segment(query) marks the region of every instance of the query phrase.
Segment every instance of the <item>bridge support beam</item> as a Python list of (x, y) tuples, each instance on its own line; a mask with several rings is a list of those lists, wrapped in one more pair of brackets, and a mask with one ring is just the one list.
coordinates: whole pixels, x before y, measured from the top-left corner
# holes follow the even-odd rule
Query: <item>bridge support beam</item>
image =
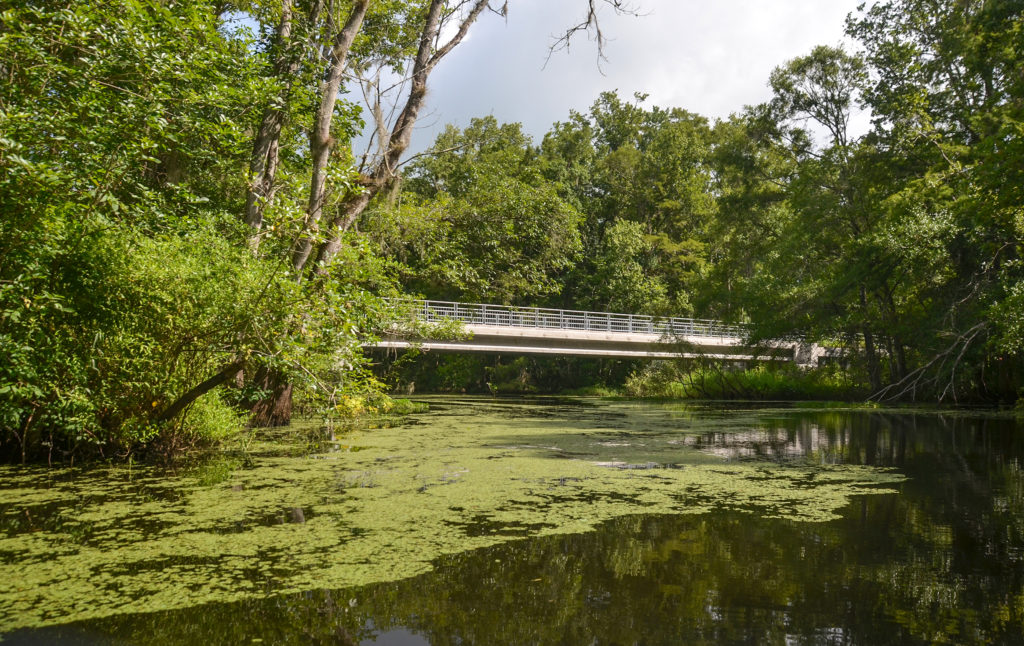
[[(430, 340), (413, 341), (397, 337), (388, 337), (370, 346), (388, 349), (406, 349), (414, 346), (426, 351), (453, 353), (475, 353), (580, 356), (620, 358), (675, 359), (679, 358), (702, 359), (721, 361), (795, 361), (795, 344), (784, 344), (766, 348), (750, 348), (743, 345), (740, 339), (729, 337), (682, 337), (673, 339), (654, 334), (623, 333), (472, 325), (466, 325), (466, 330), (471, 333), (468, 339), (440, 341)], [(803, 356), (810, 360), (813, 355), (805, 352)]]

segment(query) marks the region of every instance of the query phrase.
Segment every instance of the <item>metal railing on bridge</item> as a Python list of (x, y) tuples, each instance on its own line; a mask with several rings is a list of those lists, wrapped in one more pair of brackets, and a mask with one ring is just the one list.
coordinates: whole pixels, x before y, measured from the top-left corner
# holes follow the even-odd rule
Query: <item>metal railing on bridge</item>
[(656, 334), (664, 336), (694, 336), (703, 337), (746, 338), (747, 332), (743, 327), (706, 319), (678, 318), (660, 318), (643, 315), (581, 311), (423, 300), (399, 301), (410, 308), (410, 313), (419, 320), (430, 323), (442, 323), (446, 321), (459, 321), (467, 324), (527, 328), (537, 328), (624, 333)]

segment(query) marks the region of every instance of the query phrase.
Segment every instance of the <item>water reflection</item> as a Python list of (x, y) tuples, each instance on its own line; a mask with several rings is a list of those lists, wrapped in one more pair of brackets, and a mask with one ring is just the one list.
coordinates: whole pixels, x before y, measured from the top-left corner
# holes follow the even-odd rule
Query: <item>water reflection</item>
[[(469, 547), (436, 554), (429, 572), (399, 580), (244, 598), (147, 613), (115, 615), (41, 632), (20, 631), (8, 636), (12, 643), (37, 643), (44, 635), (88, 643), (184, 644), (197, 642), (311, 644), (529, 644), (824, 643), (829, 644), (1020, 643), (1024, 622), (1024, 480), (1021, 473), (1021, 429), (1010, 420), (977, 417), (863, 412), (711, 411), (646, 405), (544, 406), (499, 402), (495, 416), (481, 418), (481, 404), (452, 402), (416, 427), (433, 443), (470, 423), (477, 453), (447, 453), (428, 480), (421, 467), (401, 472), (410, 455), (367, 443), (366, 462), (331, 474), (313, 501), (273, 506), (263, 519), (275, 530), (302, 531), (330, 519), (327, 490), (344, 495), (386, 494), (404, 505), (429, 505), (435, 496), (449, 496), (445, 512), (428, 530), (465, 536)], [(457, 488), (471, 484), (484, 463), (516, 470), (487, 509)], [(849, 474), (879, 467), (894, 469), (907, 479), (886, 485), (900, 494), (849, 497)], [(611, 515), (593, 531), (549, 533), (563, 522), (558, 514), (596, 509), (599, 502)], [(831, 522), (795, 521), (808, 505), (831, 505)], [(326, 565), (345, 559), (345, 543), (319, 553)], [(383, 473), (405, 473), (404, 489), (393, 489)], [(673, 494), (677, 505), (701, 513), (665, 513)], [(354, 536), (359, 523), (354, 506), (346, 519)], [(530, 515), (508, 514), (518, 504), (531, 508)], [(839, 500), (823, 494), (841, 481)], [(561, 467), (578, 464), (592, 470), (567, 473)], [(789, 519), (777, 517), (786, 504), (795, 507)], [(401, 509), (386, 505), (376, 513), (403, 514)], [(261, 490), (247, 481), (245, 493)], [(606, 488), (594, 481), (612, 477)]]
[(950, 545), (956, 533), (914, 534), (895, 521), (913, 510), (895, 498), (870, 497), (847, 511), (841, 520), (821, 525), (772, 520), (736, 513), (713, 513), (703, 517), (627, 517), (611, 522), (598, 532), (534, 539), (441, 559), (432, 573), (411, 580), (344, 591), (320, 591), (265, 600), (106, 620), (81, 627), (129, 643), (178, 644), (201, 638), (212, 643), (243, 643), (273, 635), (272, 643), (451, 644), (534, 644), (823, 643), (834, 644), (1019, 643), (1021, 625), (1020, 580), (1013, 576), (986, 576), (956, 564), (984, 555), (966, 545)]

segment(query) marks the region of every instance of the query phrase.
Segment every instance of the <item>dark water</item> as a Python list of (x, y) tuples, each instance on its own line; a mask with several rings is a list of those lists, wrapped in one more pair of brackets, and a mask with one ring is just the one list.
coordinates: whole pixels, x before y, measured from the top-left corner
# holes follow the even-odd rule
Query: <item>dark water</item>
[[(1013, 420), (984, 415), (769, 409), (687, 409), (665, 405), (521, 401), (437, 400), (417, 426), (362, 435), (358, 452), (340, 454), (321, 480), (320, 461), (257, 447), (218, 482), (203, 472), (189, 495), (174, 497), (187, 478), (161, 490), (157, 474), (118, 492), (133, 502), (141, 487), (150, 501), (145, 518), (124, 516), (117, 523), (152, 523), (122, 537), (127, 547), (190, 536), (193, 561), (171, 562), (167, 545), (147, 570), (145, 554), (90, 593), (76, 578), (43, 581), (47, 595), (2, 616), (6, 643), (19, 644), (712, 644), (1024, 644), (1024, 428)], [(76, 559), (91, 545), (104, 548), (81, 571), (96, 578), (117, 569), (116, 543), (99, 520), (85, 539), (62, 526), (73, 523), (66, 498), (52, 495), (24, 503), (3, 498), (5, 587), (16, 572), (42, 566), (35, 546), (17, 543), (30, 532), (63, 558)], [(249, 557), (275, 568), (245, 570), (246, 594), (215, 594), (141, 607), (137, 589), (206, 590), (188, 579), (212, 560), (229, 568), (233, 542), (215, 543), (215, 559), (195, 536), (257, 536), (260, 548)], [(262, 517), (225, 508), (209, 518), (191, 507), (206, 493), (258, 492), (262, 476), (272, 491), (289, 483), (320, 489), (312, 499), (270, 504)], [(63, 491), (77, 480), (79, 502), (101, 494), (87, 474), (40, 483), (40, 490)], [(283, 542), (317, 539), (316, 527), (355, 538), (317, 546), (315, 560)], [(330, 517), (342, 490), (374, 514)], [(60, 600), (63, 587), (94, 596), (103, 616), (90, 616), (89, 599)], [(372, 463), (393, 478), (353, 487), (353, 472), (365, 479)], [(345, 549), (361, 550), (363, 538), (385, 547), (347, 563)], [(335, 586), (362, 564), (366, 580), (357, 585)], [(419, 553), (428, 564), (412, 575), (406, 566)], [(12, 605), (32, 589), (0, 596)], [(234, 534), (225, 530), (224, 516), (237, 515)], [(423, 453), (444, 454), (436, 469)], [(175, 521), (169, 509), (199, 520)], [(441, 513), (425, 512), (441, 495)], [(192, 521), (187, 533), (167, 534)], [(12, 470), (4, 478), (26, 477)]]

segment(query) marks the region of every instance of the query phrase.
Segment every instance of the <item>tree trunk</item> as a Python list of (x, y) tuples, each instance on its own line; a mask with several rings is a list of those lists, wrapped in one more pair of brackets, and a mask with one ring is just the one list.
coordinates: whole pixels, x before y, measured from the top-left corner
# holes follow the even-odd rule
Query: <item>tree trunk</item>
[(866, 320), (862, 323), (862, 333), (864, 337), (865, 351), (869, 381), (873, 392), (877, 392), (882, 388), (881, 379), (881, 370), (873, 335), (867, 322), (868, 311), (866, 290), (862, 285), (860, 288), (860, 301), (862, 313)]
[(270, 393), (251, 407), (250, 425), (256, 427), (284, 426), (289, 424), (291, 420), (293, 402), (292, 397), (293, 387), (282, 372), (264, 367), (260, 367), (256, 372), (253, 378), (253, 383), (260, 389)]
[(309, 135), (312, 160), (310, 191), (304, 228), (305, 235), (298, 242), (293, 257), (293, 265), (299, 276), (312, 250), (314, 236), (318, 230), (326, 196), (327, 167), (335, 142), (329, 134), (348, 53), (355, 38), (359, 31), (369, 5), (369, 0), (357, 0), (344, 27), (336, 36), (328, 57), (329, 67), (320, 88), (321, 101), (316, 113), (313, 127)]
[(893, 338), (894, 346), (895, 346), (893, 359), (895, 363), (897, 372), (898, 380), (901, 380), (905, 378), (907, 374), (906, 359), (905, 346), (901, 339), (898, 335)]
[[(900, 335), (898, 334), (892, 336), (892, 346), (890, 350), (890, 363), (894, 366), (895, 376), (892, 383), (900, 382), (906, 375), (906, 363), (905, 348)], [(897, 314), (897, 310), (892, 289), (887, 289), (885, 294), (888, 312), (890, 321), (889, 325), (891, 329), (899, 329)]]
[[(310, 136), (313, 165), (311, 173), (311, 193), (306, 223), (314, 229), (322, 211), (325, 192), (326, 171), (333, 142), (330, 138), (330, 125), (348, 52), (365, 16), (370, 0), (362, 0), (356, 3), (344, 27), (335, 37), (328, 55), (330, 66), (321, 88), (321, 100)], [(279, 105), (267, 107), (255, 142), (251, 168), (252, 180), (246, 207), (246, 221), (254, 230), (250, 238), (250, 248), (257, 250), (265, 206), (273, 197), (281, 133), (285, 121), (284, 100)], [(290, 423), (292, 408), (292, 386), (281, 372), (260, 368), (254, 377), (255, 384), (269, 394), (252, 406), (250, 424), (254, 426), (283, 426)], [(285, 82), (288, 93), (301, 63), (301, 53), (291, 43), (292, 1), (285, 0), (278, 38), (282, 50), (275, 67), (275, 74)], [(311, 4), (309, 18), (309, 31), (315, 35), (317, 20), (324, 3), (318, 1)]]
[[(401, 157), (408, 148), (416, 120), (426, 98), (428, 77), (438, 62), (463, 40), (470, 27), (488, 5), (488, 0), (477, 0), (461, 23), (457, 32), (446, 44), (435, 50), (435, 45), (444, 21), (443, 11), (447, 3), (443, 0), (432, 0), (428, 8), (417, 54), (414, 60), (410, 91), (404, 107), (392, 129), (382, 156), (371, 175), (364, 192), (348, 199), (330, 224), (335, 232), (318, 250), (315, 260), (317, 273), (324, 271), (341, 246), (341, 234), (351, 226), (372, 200), (396, 173)], [(305, 251), (301, 265), (296, 261), (296, 269), (302, 269), (311, 252)]]
[(895, 344), (892, 336), (886, 335), (885, 338), (886, 349), (889, 359), (888, 366), (890, 383), (897, 383), (899, 379), (897, 372), (897, 368), (895, 358)]
[(292, 42), (293, 13), (291, 0), (283, 0), (281, 21), (276, 35), (278, 53), (274, 66), (274, 75), (282, 84), (282, 96), (264, 108), (261, 124), (254, 139), (253, 151), (250, 163), (250, 173), (244, 220), (253, 230), (249, 238), (250, 247), (255, 251), (259, 245), (259, 234), (262, 228), (265, 207), (272, 200), (275, 187), (275, 181), (279, 160), (280, 137), (286, 119), (285, 106), (301, 61), (301, 56)]
[(873, 392), (877, 392), (882, 388), (881, 377), (881, 368), (873, 335), (869, 328), (865, 325), (862, 329), (865, 345), (865, 354), (866, 358), (869, 382)]
[[(364, 192), (350, 197), (339, 210), (342, 231), (347, 230), (351, 224), (366, 208), (375, 194), (379, 191), (368, 189)], [(341, 235), (335, 235), (322, 244), (318, 249), (314, 267), (317, 273), (325, 272), (328, 262), (337, 254), (341, 246)]]

